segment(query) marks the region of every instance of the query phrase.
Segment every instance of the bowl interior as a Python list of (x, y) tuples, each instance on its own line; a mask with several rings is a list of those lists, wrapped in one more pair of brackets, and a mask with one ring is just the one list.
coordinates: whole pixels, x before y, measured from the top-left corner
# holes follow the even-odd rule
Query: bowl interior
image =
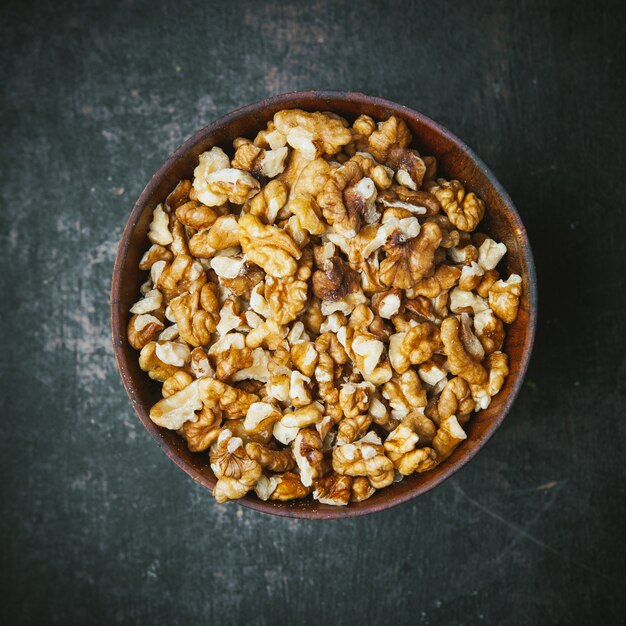
[(148, 245), (147, 234), (153, 210), (169, 193), (181, 178), (192, 178), (199, 154), (217, 145), (232, 153), (232, 139), (241, 136), (254, 136), (279, 109), (331, 110), (352, 121), (361, 114), (367, 114), (380, 121), (393, 114), (402, 117), (411, 129), (414, 139), (413, 145), (423, 154), (437, 156), (438, 171), (447, 178), (456, 178), (487, 202), (487, 215), (479, 229), (507, 245), (508, 253), (503, 261), (505, 277), (514, 272), (523, 277), (523, 291), (517, 320), (508, 328), (504, 348), (509, 356), (510, 373), (501, 391), (493, 400), (489, 408), (473, 415), (465, 427), (468, 437), (447, 460), (432, 471), (413, 475), (375, 494), (368, 500), (345, 507), (332, 507), (309, 499), (285, 503), (260, 501), (253, 493), (239, 501), (244, 505), (273, 514), (301, 517), (329, 518), (359, 515), (389, 508), (424, 492), (437, 485), (472, 458), (494, 432), (504, 418), (521, 384), (531, 351), (534, 332), (536, 302), (534, 268), (525, 229), (509, 198), (483, 163), (458, 139), (428, 118), (397, 104), (360, 94), (329, 92), (303, 92), (280, 96), (237, 110), (203, 129), (182, 145), (152, 178), (133, 209), (120, 243), (112, 282), (111, 311), (114, 348), (122, 379), (132, 403), (141, 421), (168, 456), (197, 481), (211, 489), (215, 483), (207, 453), (191, 453), (177, 433), (157, 427), (148, 417), (150, 408), (160, 397), (160, 384), (151, 380), (138, 366), (138, 353), (127, 343), (126, 334), (130, 308), (139, 296), (139, 288), (148, 274), (138, 269), (139, 262)]

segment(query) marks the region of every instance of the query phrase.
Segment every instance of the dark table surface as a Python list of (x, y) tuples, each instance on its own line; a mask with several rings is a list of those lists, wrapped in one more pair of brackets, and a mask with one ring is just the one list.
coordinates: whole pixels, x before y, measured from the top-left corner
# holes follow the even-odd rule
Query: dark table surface
[[(625, 12), (623, 3), (526, 1), (406, 2), (155, 2), (143, 1), (34, 2), (11, 0), (0, 8), (1, 325), (1, 395), (0, 482), (2, 486), (0, 620), (3, 624), (594, 624), (622, 624), (626, 606), (624, 448), (626, 429), (624, 335), (625, 308)], [(140, 426), (119, 380), (110, 342), (108, 292), (117, 243), (131, 207), (156, 167), (192, 132), (235, 107), (281, 92), (311, 88), (357, 90), (399, 101), (440, 121), (474, 148), (510, 192), (527, 227), (538, 267), (540, 315), (535, 351), (524, 388), (502, 428), (474, 461), (437, 489), (401, 507), (370, 517), (323, 523), (267, 517), (236, 505), (221, 506), (168, 460)]]

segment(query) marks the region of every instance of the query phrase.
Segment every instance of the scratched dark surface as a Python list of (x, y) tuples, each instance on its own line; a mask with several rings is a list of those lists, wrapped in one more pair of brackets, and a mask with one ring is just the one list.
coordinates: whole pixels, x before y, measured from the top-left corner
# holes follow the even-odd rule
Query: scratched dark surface
[[(0, 483), (2, 487), (0, 621), (4, 624), (508, 624), (622, 624), (626, 608), (624, 448), (626, 432), (624, 336), (625, 60), (624, 4), (616, 2), (470, 1), (452, 4), (432, 2), (151, 2), (145, 1), (31, 2), (14, 0), (0, 4), (0, 29), (1, 333), (1, 394)], [(116, 246), (130, 208), (155, 169), (190, 133), (231, 109), (279, 92), (311, 88), (359, 90), (407, 104), (443, 123), (477, 151), (510, 192), (528, 228), (538, 267), (540, 316), (536, 347), (526, 384), (504, 426), (472, 463), (436, 490), (401, 507), (371, 517), (322, 523), (273, 518), (234, 505), (219, 506), (161, 453), (135, 417), (118, 377), (110, 344), (108, 293)]]

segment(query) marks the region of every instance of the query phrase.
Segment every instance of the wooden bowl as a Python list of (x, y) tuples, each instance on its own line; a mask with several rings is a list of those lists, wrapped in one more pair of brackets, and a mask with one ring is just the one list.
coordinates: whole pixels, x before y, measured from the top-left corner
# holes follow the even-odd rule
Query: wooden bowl
[(447, 460), (430, 472), (413, 475), (376, 493), (370, 499), (344, 507), (324, 505), (310, 499), (285, 503), (259, 500), (253, 493), (238, 501), (245, 506), (271, 514), (302, 518), (327, 519), (362, 515), (386, 509), (407, 501), (437, 486), (467, 463), (486, 443), (503, 421), (521, 386), (530, 357), (535, 331), (537, 299), (535, 270), (531, 250), (524, 226), (508, 195), (482, 161), (460, 140), (426, 116), (398, 104), (359, 93), (306, 91), (284, 94), (238, 109), (200, 130), (173, 153), (148, 183), (131, 212), (120, 242), (113, 273), (111, 295), (111, 321), (114, 349), (121, 377), (135, 411), (145, 428), (169, 457), (195, 480), (210, 490), (216, 484), (207, 453), (192, 453), (176, 433), (156, 426), (149, 418), (149, 409), (160, 397), (160, 384), (153, 381), (139, 368), (137, 351), (129, 345), (126, 335), (130, 307), (138, 299), (140, 286), (148, 273), (138, 270), (138, 264), (148, 245), (147, 233), (154, 207), (164, 200), (180, 179), (191, 178), (200, 154), (214, 146), (230, 147), (233, 139), (240, 136), (253, 137), (280, 109), (295, 108), (336, 112), (351, 121), (361, 114), (367, 114), (380, 121), (393, 114), (405, 120), (413, 134), (415, 147), (423, 154), (437, 156), (439, 170), (447, 179), (456, 178), (486, 201), (487, 215), (480, 229), (508, 246), (504, 274), (517, 273), (523, 277), (523, 291), (517, 320), (508, 328), (504, 349), (510, 358), (510, 373), (501, 391), (493, 400), (488, 409), (473, 415), (466, 427), (468, 437)]

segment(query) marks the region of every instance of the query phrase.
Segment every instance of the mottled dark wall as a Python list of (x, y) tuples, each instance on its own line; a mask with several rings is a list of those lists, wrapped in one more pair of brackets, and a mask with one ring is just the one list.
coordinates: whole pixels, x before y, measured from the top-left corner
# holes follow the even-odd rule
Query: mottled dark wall
[[(618, 624), (624, 618), (626, 578), (624, 543), (624, 445), (626, 430), (624, 338), (625, 298), (625, 9), (621, 2), (476, 1), (456, 2), (163, 2), (135, 1), (37, 2), (3, 1), (0, 10), (0, 219), (1, 395), (0, 482), (2, 490), (0, 620), (4, 624), (473, 624)], [(110, 346), (108, 292), (116, 246), (129, 210), (155, 168), (193, 131), (235, 107), (281, 92), (308, 88), (359, 90), (401, 102), (442, 122), (477, 151), (510, 192), (527, 226), (536, 257), (540, 297), (540, 321), (535, 352), (524, 389), (500, 431), (470, 465), (433, 492), (399, 508), (367, 518), (321, 523), (272, 518), (233, 505), (219, 506), (160, 452), (134, 415), (119, 380)]]

